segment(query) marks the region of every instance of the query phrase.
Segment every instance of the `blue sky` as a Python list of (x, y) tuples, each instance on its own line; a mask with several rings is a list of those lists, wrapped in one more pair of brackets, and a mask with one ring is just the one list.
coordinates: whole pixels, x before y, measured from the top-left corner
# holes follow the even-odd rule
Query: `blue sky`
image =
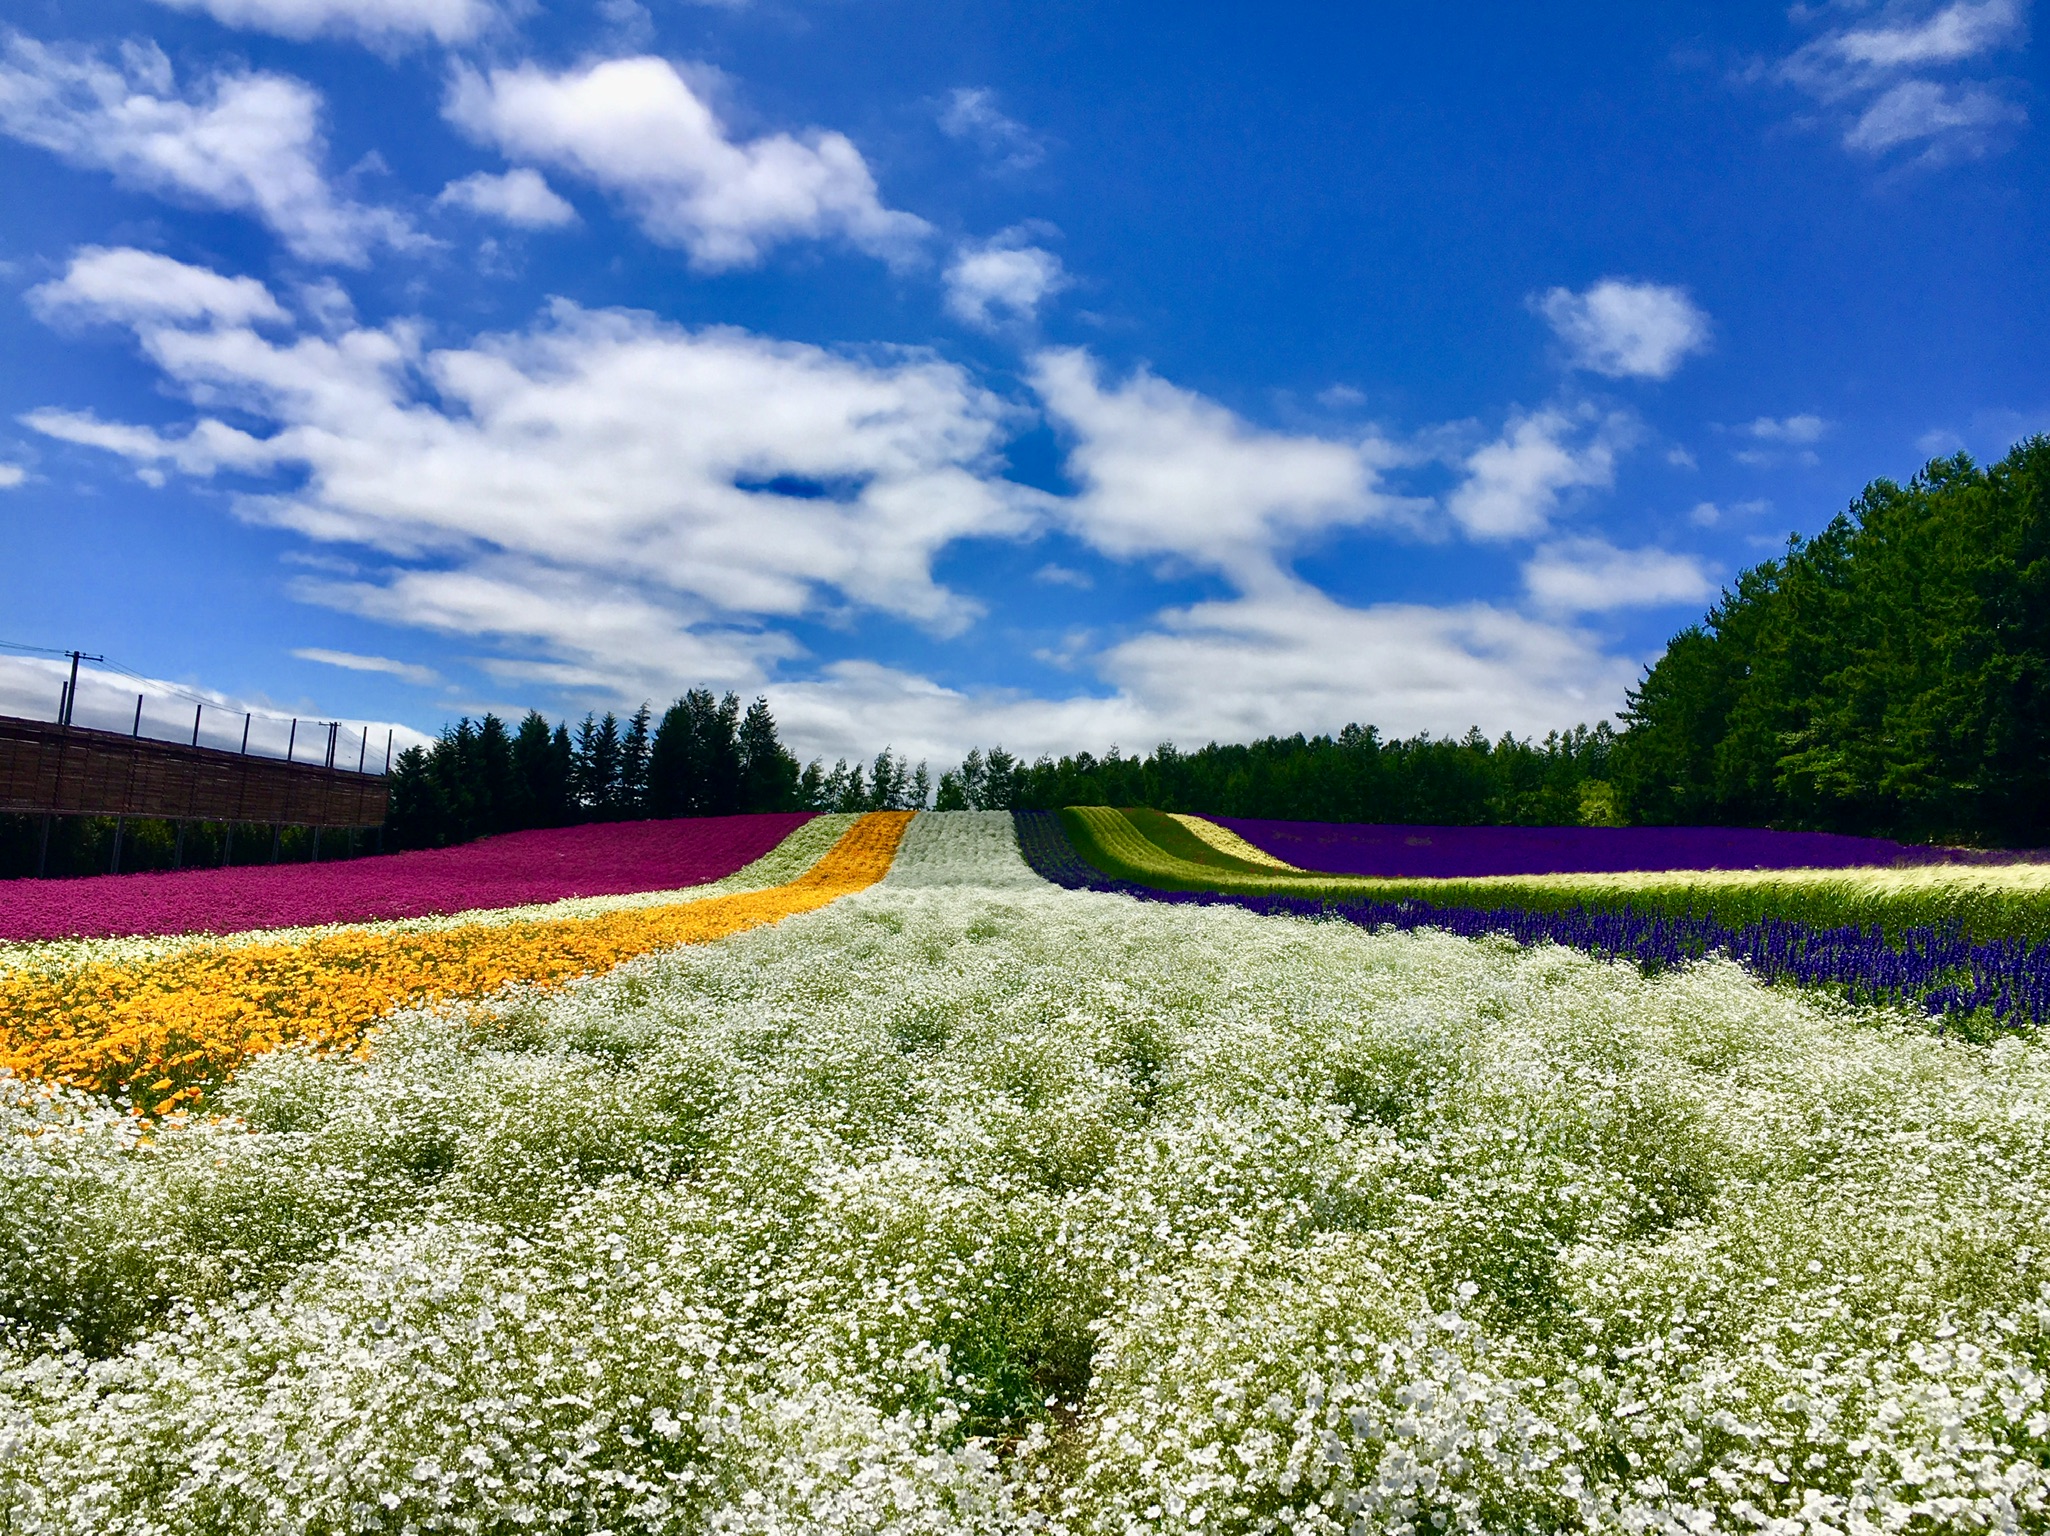
[[(628, 707), (699, 684), (767, 694), (802, 751), (952, 757), (976, 741), (1031, 752), (1338, 728), (1535, 733), (1610, 716), (1645, 662), (1739, 569), (1823, 524), (1869, 480), (1962, 448), (1984, 459), (2049, 424), (2039, 59), (2026, 0), (1634, 7), (946, 4), (917, 0), (595, 0), (16, 0), (0, 42), (1, 640), (92, 649), (197, 697), (432, 731), (460, 711)], [(0, 669), (0, 707), (47, 713), (53, 673), (23, 660)], [(86, 698), (109, 711), (127, 682), (110, 674)]]

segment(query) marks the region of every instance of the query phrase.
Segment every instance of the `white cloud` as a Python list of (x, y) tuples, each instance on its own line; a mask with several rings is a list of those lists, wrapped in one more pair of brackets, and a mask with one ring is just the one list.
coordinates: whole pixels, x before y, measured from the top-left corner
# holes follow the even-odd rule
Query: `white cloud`
[(26, 469), (20, 464), (0, 462), (0, 489), (12, 489), (17, 488), (24, 483), (27, 477)]
[(1682, 288), (1643, 281), (1606, 277), (1579, 294), (1560, 286), (1532, 301), (1565, 345), (1575, 366), (1610, 377), (1661, 380), (1671, 376), (1687, 356), (1706, 347), (1710, 332), (1709, 319)]
[(1049, 561), (1034, 572), (1034, 580), (1050, 585), (1066, 586), (1081, 590), (1090, 590), (1094, 584), (1092, 578), (1085, 572)]
[(579, 221), (574, 208), (550, 187), (540, 173), (528, 167), (518, 167), (498, 175), (482, 172), (448, 183), (436, 202), (462, 207), (483, 216), (495, 218), (521, 228), (536, 229), (562, 227)]
[(1688, 521), (1694, 526), (1706, 528), (1719, 526), (1730, 518), (1747, 518), (1771, 511), (1772, 503), (1765, 499), (1749, 499), (1723, 507), (1712, 501), (1700, 501), (1688, 512)]
[(951, 91), (938, 119), (941, 128), (949, 137), (974, 143), (997, 168), (1010, 171), (1025, 171), (1037, 166), (1045, 157), (1045, 144), (1024, 125), (997, 109), (995, 93), (987, 88), (960, 87)]
[(85, 247), (75, 253), (62, 278), (32, 288), (27, 296), (32, 307), (46, 319), (73, 313), (123, 323), (208, 321), (235, 327), (261, 321), (283, 323), (290, 318), (263, 283), (249, 277), (228, 277), (154, 253), (131, 248)]
[(1372, 434), (1350, 441), (1260, 431), (1214, 402), (1141, 371), (1119, 386), (1103, 388), (1093, 358), (1082, 349), (1044, 350), (1032, 359), (1031, 380), (1054, 423), (1073, 438), (1066, 467), (1082, 491), (1058, 509), (1079, 536), (1113, 557), (1169, 555), (1221, 571), (1240, 585), (1271, 579), (1278, 550), (1326, 528), (1406, 520), (1415, 507), (1381, 490), (1378, 476), (1402, 457), (1390, 444)]
[(251, 214), (268, 226), (294, 254), (309, 260), (363, 265), (377, 244), (409, 245), (418, 239), (393, 211), (362, 206), (337, 195), (322, 173), (321, 96), (302, 81), (267, 73), (220, 73), (191, 94), (177, 94), (169, 61), (155, 47), (127, 47), (117, 67), (84, 50), (49, 47), (17, 35), (8, 39), (0, 66), (0, 132), (58, 155), (72, 164), (108, 170), (123, 183), (176, 199)]
[(392, 676), (419, 686), (428, 686), (440, 681), (440, 675), (432, 668), (387, 658), (313, 647), (293, 649), (291, 654), (296, 658), (346, 670)]
[(181, 12), (203, 12), (224, 25), (301, 39), (322, 35), (348, 35), (379, 46), (423, 37), (445, 45), (469, 42), (497, 18), (496, 8), (482, 0), (156, 0), (160, 4)]
[(2002, 125), (2026, 122), (2026, 110), (1987, 88), (1972, 86), (1951, 88), (1929, 80), (1910, 80), (1893, 87), (1873, 101), (1847, 130), (1844, 141), (1848, 148), (1876, 154), (1908, 143), (1951, 138)]
[(771, 246), (790, 239), (838, 236), (871, 253), (896, 261), (910, 254), (929, 229), (921, 218), (882, 206), (872, 174), (853, 142), (839, 132), (813, 131), (801, 139), (785, 132), (736, 143), (704, 98), (668, 60), (648, 56), (608, 60), (556, 74), (529, 63), (484, 74), (460, 67), (453, 80), (445, 110), (450, 121), (478, 141), (494, 145), (509, 156), (558, 166), (624, 199), (650, 238), (688, 251), (694, 264), (706, 270), (751, 265)]
[(1335, 729), (1350, 721), (1371, 722), (1394, 734), (1455, 730), (1474, 723), (1489, 731), (1537, 732), (1605, 717), (1618, 707), (1637, 670), (1633, 662), (1607, 655), (1581, 631), (1477, 603), (1443, 607), (1397, 603), (1351, 609), (1306, 586), (1293, 584), (1250, 599), (1197, 605), (1162, 615), (1157, 629), (1110, 650), (1101, 668), (1163, 731), (1184, 739), (1239, 739), (1298, 730)]
[(496, 559), (614, 579), (660, 605), (688, 604), (692, 615), (800, 615), (847, 603), (877, 608), (944, 632), (965, 624), (975, 607), (933, 581), (931, 559), (955, 538), (1027, 532), (1043, 499), (997, 475), (1006, 407), (954, 367), (911, 352), (858, 359), (724, 328), (691, 332), (633, 312), (591, 312), (561, 302), (529, 330), (429, 352), (407, 326), (271, 341), (245, 326), (198, 330), (151, 321), (136, 326), (143, 347), (174, 390), (202, 403), (226, 401), (271, 429), (259, 435), (203, 413), (188, 431), (168, 434), (56, 410), (30, 414), (37, 431), (203, 477), (226, 471), (290, 476), (295, 488), (238, 499), (241, 514), (325, 542), (363, 544), (405, 561), (429, 554), (473, 567)]
[[(239, 494), (239, 514), (348, 550), (354, 563), (310, 565), (291, 586), (299, 599), (387, 625), (482, 642), (495, 654), (479, 664), (504, 684), (627, 706), (691, 683), (770, 692), (791, 739), (803, 751), (868, 754), (884, 743), (937, 760), (994, 737), (1020, 750), (1233, 737), (1367, 720), (1391, 730), (1540, 730), (1608, 714), (1637, 670), (1569, 623), (1483, 605), (1344, 607), (1280, 569), (1279, 553), (1318, 529), (1414, 519), (1416, 507), (1385, 494), (1378, 476), (1403, 457), (1377, 438), (1342, 440), (1257, 431), (1215, 403), (1142, 373), (1107, 387), (1084, 352), (1047, 352), (1033, 359), (1033, 383), (1074, 445), (1070, 468), (1082, 491), (1066, 503), (1004, 480), (1001, 450), (1015, 415), (957, 368), (905, 350), (852, 357), (727, 329), (690, 331), (644, 315), (557, 305), (528, 328), (435, 349), (406, 325), (269, 336), (205, 310), (128, 318), (168, 391), (196, 403), (189, 427), (160, 430), (54, 410), (30, 415), (38, 431), (119, 452), (149, 471), (276, 479), (271, 494)], [(1060, 517), (1111, 554), (1177, 557), (1223, 571), (1245, 596), (1163, 613), (1108, 651), (1075, 633), (1046, 654), (1100, 684), (1101, 698), (960, 692), (864, 660), (832, 662), (807, 681), (778, 680), (807, 660), (786, 619), (841, 620), (866, 607), (950, 633), (976, 610), (933, 578), (936, 555), (961, 538), (1027, 536)], [(1564, 414), (1550, 426), (1579, 482), (1609, 424)]]
[(1799, 445), (1810, 445), (1820, 440), (1827, 432), (1829, 424), (1817, 415), (1804, 413), (1781, 418), (1759, 417), (1739, 428), (1744, 435), (1762, 441)]
[[(1617, 452), (1629, 429), (1628, 419), (1617, 415), (1591, 422), (1585, 413), (1572, 414), (1556, 407), (1512, 417), (1501, 436), (1474, 451), (1464, 461), (1465, 478), (1447, 498), (1447, 510), (1470, 536), (1491, 539), (1523, 537), (1542, 531), (1556, 509), (1563, 491), (1611, 485)], [(1584, 442), (1573, 440), (1587, 432)]]
[(2017, 0), (1959, 0), (1920, 20), (1875, 27), (1845, 29), (1822, 39), (1823, 49), (1850, 64), (1883, 69), (1959, 62), (1999, 48), (2018, 38), (2025, 26), (2025, 7)]
[(979, 246), (963, 246), (945, 275), (947, 309), (965, 322), (983, 329), (995, 329), (1004, 318), (1028, 323), (1036, 318), (1040, 302), (1069, 284), (1058, 256), (1041, 247), (1021, 241), (1016, 231)]
[(1600, 539), (1580, 538), (1541, 546), (1523, 568), (1526, 591), (1540, 610), (1556, 613), (1581, 613), (1698, 602), (1716, 590), (1698, 558), (1653, 548), (1622, 550)]
[(1918, 145), (1920, 163), (1937, 164), (1986, 153), (1995, 143), (1995, 130), (2027, 121), (2026, 110), (1994, 84), (1957, 78), (1961, 72), (2026, 39), (2026, 0), (1954, 0), (1933, 9), (1921, 4), (1892, 3), (1878, 25), (1842, 26), (1823, 32), (1780, 63), (1778, 77), (1828, 105), (1842, 128), (1842, 142), (1851, 150), (1874, 157)]
[(1579, 628), (1478, 603), (1446, 607), (1393, 603), (1353, 609), (1292, 581), (1257, 596), (1167, 611), (1139, 635), (1094, 656), (1059, 655), (1063, 667), (1094, 668), (1110, 685), (1106, 694), (1049, 699), (1001, 689), (961, 690), (865, 660), (829, 664), (815, 680), (772, 685), (770, 699), (787, 737), (801, 752), (856, 757), (889, 743), (910, 757), (949, 765), (973, 745), (999, 744), (1022, 756), (1115, 746), (1144, 751), (1167, 739), (1188, 746), (1371, 723), (1392, 734), (1456, 733), (1476, 724), (1488, 733), (1530, 734), (1606, 718), (1619, 708), (1640, 664), (1607, 653)]
[(1821, 460), (1812, 447), (1829, 431), (1830, 423), (1816, 415), (1803, 413), (1782, 418), (1760, 417), (1735, 428), (1737, 434), (1763, 446), (1738, 449), (1732, 455), (1738, 462), (1754, 467), (1768, 467), (1791, 460), (1809, 466), (1817, 465)]

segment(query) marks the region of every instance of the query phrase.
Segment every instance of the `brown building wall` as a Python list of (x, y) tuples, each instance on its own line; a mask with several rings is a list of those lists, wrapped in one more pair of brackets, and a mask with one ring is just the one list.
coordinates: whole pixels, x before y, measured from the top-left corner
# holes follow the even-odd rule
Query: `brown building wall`
[(101, 815), (332, 827), (368, 827), (384, 822), (388, 797), (386, 777), (28, 720), (0, 716), (0, 813)]

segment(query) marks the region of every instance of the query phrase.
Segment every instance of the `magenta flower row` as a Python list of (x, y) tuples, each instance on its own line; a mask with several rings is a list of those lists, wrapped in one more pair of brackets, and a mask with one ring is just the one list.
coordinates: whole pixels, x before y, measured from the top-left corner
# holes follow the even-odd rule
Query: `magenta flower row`
[(810, 812), (610, 823), (506, 834), (454, 848), (418, 851), (323, 864), (262, 865), (63, 880), (13, 880), (0, 885), (0, 939), (15, 941), (194, 933), (396, 919), (547, 902), (568, 898), (674, 889), (720, 879), (764, 855), (808, 819)]

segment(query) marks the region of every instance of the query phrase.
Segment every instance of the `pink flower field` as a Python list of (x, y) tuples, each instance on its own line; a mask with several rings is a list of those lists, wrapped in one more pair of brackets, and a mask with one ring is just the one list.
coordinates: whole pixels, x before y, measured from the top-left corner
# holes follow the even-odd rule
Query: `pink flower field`
[(760, 858), (812, 817), (809, 812), (612, 823), (512, 833), (453, 848), (417, 851), (329, 864), (266, 865), (45, 881), (17, 880), (0, 883), (0, 940), (23, 941), (236, 931), (405, 918), (548, 902), (566, 898), (666, 890), (717, 880)]

